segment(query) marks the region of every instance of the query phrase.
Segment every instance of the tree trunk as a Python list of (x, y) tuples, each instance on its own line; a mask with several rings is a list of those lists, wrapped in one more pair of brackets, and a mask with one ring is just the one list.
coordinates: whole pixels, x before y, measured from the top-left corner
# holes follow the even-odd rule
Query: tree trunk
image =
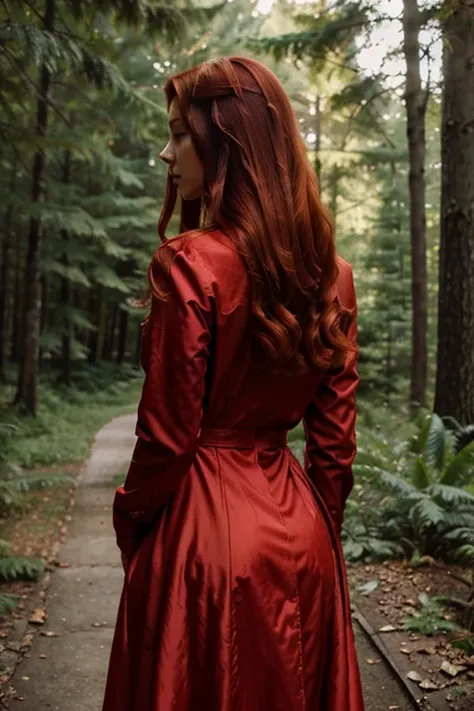
[(15, 270), (14, 293), (12, 312), (12, 332), (10, 360), (14, 363), (18, 363), (20, 358), (22, 335), (22, 325), (21, 321), (22, 307), (22, 283), (21, 279), (22, 271), (22, 253), (20, 241), (17, 240), (15, 258)]
[[(69, 311), (71, 304), (71, 297), (70, 280), (66, 275), (61, 278), (61, 285), (60, 289), (61, 297), (61, 304), (64, 310), (62, 344), (62, 356), (61, 360), (62, 380), (68, 387), (71, 386), (72, 379), (71, 356), (71, 324), (69, 316)], [(63, 184), (69, 184), (70, 180), (71, 158), (71, 151), (65, 150), (64, 159), (62, 180)], [(68, 235), (67, 230), (63, 229), (61, 235), (64, 245), (64, 252), (62, 256), (62, 263), (66, 268), (69, 264), (69, 256), (67, 250)]]
[[(0, 381), (5, 381), (6, 375), (5, 371), (7, 352), (7, 344), (9, 313), (9, 292), (8, 285), (10, 274), (11, 242), (11, 233), (13, 214), (13, 205), (9, 204), (5, 214), (4, 232), (1, 249), (0, 286)], [(14, 194), (17, 166), (17, 160), (14, 159), (11, 167), (10, 194)]]
[(419, 46), (419, 35), (421, 19), (417, 0), (404, 0), (403, 7), (404, 51), (406, 62), (406, 83), (405, 98), (407, 118), (407, 132), (409, 155), (410, 234), (411, 241), (412, 283), (412, 344), (411, 367), (411, 405), (415, 408), (426, 406), (427, 359), (427, 280), (426, 247), (425, 184), (424, 172), (425, 168), (425, 121), (427, 93), (422, 90), (420, 71)]
[(5, 371), (7, 336), (8, 304), (8, 281), (10, 270), (10, 234), (13, 211), (12, 205), (9, 205), (6, 212), (5, 221), (5, 229), (2, 242), (1, 257), (0, 280), (0, 381), (5, 381), (6, 376)]
[(128, 327), (128, 311), (121, 309), (119, 315), (118, 339), (116, 360), (118, 364), (122, 364), (124, 360), (126, 348)]
[[(60, 290), (61, 298), (61, 304), (64, 309), (61, 364), (61, 379), (68, 387), (71, 386), (72, 379), (71, 356), (71, 325), (69, 319), (70, 295), (70, 281), (66, 277), (62, 277)], [(64, 253), (62, 259), (62, 263), (67, 266), (68, 262), (68, 254)], [(68, 241), (68, 236), (66, 231), (62, 229), (61, 234), (64, 241)]]
[(459, 0), (444, 25), (444, 85), (442, 139), (442, 188), (437, 367), (435, 410), (441, 416), (450, 415), (464, 425), (474, 422), (474, 48), (474, 0)]
[[(15, 402), (23, 404), (29, 414), (36, 415), (39, 347), (40, 318), (41, 310), (40, 273), (41, 226), (39, 217), (32, 217), (30, 221), (25, 280), (25, 295), (22, 349)], [(40, 74), (39, 95), (37, 107), (36, 134), (40, 137), (46, 136), (48, 120), (48, 106), (47, 99), (51, 84), (51, 73), (46, 63), (42, 63)], [(38, 203), (42, 197), (43, 189), (43, 180), (45, 169), (45, 157), (43, 149), (39, 149), (34, 156), (32, 175), (32, 203)], [(54, 31), (55, 0), (46, 0), (45, 6), (44, 29), (50, 33)]]
[(100, 349), (103, 316), (103, 287), (99, 285), (90, 291), (90, 321), (95, 324), (95, 329), (90, 331), (89, 338), (89, 351), (88, 362), (94, 364), (98, 362)]
[(111, 316), (109, 330), (105, 329), (105, 336), (102, 356), (104, 360), (108, 361), (112, 360), (114, 347), (116, 325), (117, 319), (118, 306), (115, 302), (112, 307), (112, 314)]
[[(39, 335), (43, 333), (47, 329), (48, 325), (49, 294), (48, 279), (43, 275), (40, 279), (40, 300), (41, 308), (39, 316), (40, 320), (40, 326)], [(40, 369), (43, 361), (43, 350), (39, 345), (38, 352), (38, 369)]]
[(391, 398), (392, 389), (393, 383), (393, 352), (392, 354), (393, 347), (392, 322), (388, 319), (387, 328), (387, 347), (386, 360), (385, 383), (386, 400), (389, 402)]
[(335, 234), (337, 234), (337, 212), (338, 208), (339, 186), (341, 175), (341, 171), (339, 165), (334, 165), (331, 172), (330, 183), (330, 210), (334, 226)]
[(321, 100), (321, 96), (318, 94), (316, 98), (315, 109), (315, 128), (314, 126), (315, 134), (315, 149), (314, 168), (318, 181), (320, 191), (321, 189), (321, 159), (320, 155), (321, 149), (321, 139), (322, 121)]

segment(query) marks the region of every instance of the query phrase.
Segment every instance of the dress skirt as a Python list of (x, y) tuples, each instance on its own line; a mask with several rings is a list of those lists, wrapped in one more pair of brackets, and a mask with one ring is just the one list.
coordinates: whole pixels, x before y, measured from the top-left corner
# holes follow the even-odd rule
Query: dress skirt
[(112, 650), (103, 711), (363, 711), (363, 704), (351, 625), (347, 586), (339, 538), (326, 508), (288, 447), (243, 449), (236, 446), (213, 446), (201, 445), (189, 473), (138, 547), (127, 569)]

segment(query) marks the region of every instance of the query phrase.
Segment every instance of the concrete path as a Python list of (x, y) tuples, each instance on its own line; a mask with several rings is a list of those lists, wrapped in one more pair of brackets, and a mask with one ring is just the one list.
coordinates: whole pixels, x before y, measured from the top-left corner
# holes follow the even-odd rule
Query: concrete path
[[(47, 600), (48, 620), (34, 641), (30, 655), (18, 667), (12, 682), (21, 700), (11, 701), (11, 708), (20, 711), (100, 711), (111, 642), (123, 577), (111, 522), (111, 507), (114, 489), (105, 483), (125, 472), (133, 449), (135, 416), (127, 415), (113, 420), (98, 433), (89, 462), (85, 465), (81, 485), (78, 490), (68, 540), (60, 550), (60, 564), (70, 567), (60, 567), (54, 573)], [(357, 625), (356, 634), (367, 711), (387, 711), (391, 706), (398, 711), (411, 711), (414, 707), (384, 662), (369, 664), (366, 660), (379, 660), (380, 655)]]

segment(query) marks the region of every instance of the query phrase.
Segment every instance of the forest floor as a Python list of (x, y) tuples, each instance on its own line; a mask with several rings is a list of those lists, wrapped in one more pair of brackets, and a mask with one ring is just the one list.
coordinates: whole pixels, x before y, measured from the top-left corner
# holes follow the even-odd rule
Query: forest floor
[[(21, 601), (14, 612), (0, 619), (0, 705), (4, 708), (31, 711), (96, 711), (100, 708), (114, 624), (123, 577), (111, 523), (110, 509), (113, 497), (113, 487), (124, 475), (133, 447), (135, 414), (117, 417), (97, 433), (91, 456), (86, 465), (62, 467), (77, 482), (57, 489), (27, 494), (28, 507), (16, 518), (10, 539), (13, 553), (42, 557), (47, 564), (46, 574), (39, 583), (14, 583), (0, 586), (0, 591), (18, 595)], [(474, 711), (474, 660), (451, 645), (458, 635), (451, 632), (429, 636), (403, 630), (402, 619), (419, 608), (419, 593), (466, 596), (466, 585), (451, 575), (460, 572), (457, 568), (411, 568), (404, 562), (386, 562), (380, 565), (349, 564), (348, 571), (354, 605), (354, 626), (367, 711), (408, 711), (412, 709)], [(439, 671), (444, 662), (446, 671)]]
[[(461, 625), (458, 629), (443, 631), (443, 623), (464, 622), (454, 610), (447, 612), (434, 608), (423, 608), (418, 596), (446, 596), (467, 603), (469, 591), (466, 569), (458, 566), (438, 565), (433, 562), (430, 566), (413, 568), (407, 561), (386, 561), (380, 564), (347, 564), (348, 574), (356, 620), (360, 615), (367, 631), (372, 637), (398, 674), (411, 689), (412, 693), (419, 698), (425, 695), (430, 704), (436, 709), (448, 708), (457, 711), (474, 711), (474, 673), (473, 634), (469, 635)], [(405, 620), (409, 620), (415, 630), (405, 629)], [(459, 642), (464, 649), (456, 647)], [(471, 606), (470, 615), (474, 612)]]

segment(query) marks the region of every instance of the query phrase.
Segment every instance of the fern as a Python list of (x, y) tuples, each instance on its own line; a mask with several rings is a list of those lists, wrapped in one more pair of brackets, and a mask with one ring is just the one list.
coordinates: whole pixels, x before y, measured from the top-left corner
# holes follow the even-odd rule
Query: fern
[(7, 594), (0, 594), (0, 616), (5, 616), (11, 614), (15, 609), (17, 605), (19, 600), (18, 596)]
[(444, 511), (437, 503), (430, 498), (426, 497), (415, 503), (410, 512), (410, 517), (414, 524), (418, 526), (422, 530), (428, 527), (437, 525), (444, 520)]
[(460, 562), (465, 563), (470, 565), (474, 565), (474, 543), (470, 544), (466, 543), (457, 548), (455, 554), (455, 558)]
[(444, 504), (448, 504), (457, 506), (464, 505), (471, 506), (474, 514), (474, 496), (467, 491), (457, 486), (450, 486), (446, 484), (433, 484), (429, 489), (429, 494)]
[(442, 419), (434, 412), (431, 417), (426, 439), (424, 458), (427, 468), (435, 468), (441, 471), (444, 467), (447, 459), (454, 449), (454, 437), (450, 437), (448, 431), (444, 426)]
[(21, 557), (0, 557), (0, 581), (9, 582), (17, 580), (36, 581), (40, 578), (44, 571), (44, 563), (40, 559)]
[(416, 488), (422, 490), (429, 486), (432, 482), (432, 479), (429, 466), (423, 457), (418, 456), (414, 462), (412, 479), (414, 484)]
[(455, 484), (460, 485), (465, 484), (472, 480), (474, 475), (474, 440), (467, 444), (454, 455), (445, 469), (441, 478), (441, 482), (446, 485)]
[(458, 625), (451, 621), (444, 619), (445, 610), (441, 600), (435, 597), (430, 597), (425, 593), (419, 594), (419, 601), (422, 609), (404, 620), (404, 629), (411, 631), (415, 631), (428, 636), (436, 634), (443, 631), (452, 631), (458, 629)]
[(47, 488), (69, 484), (75, 482), (72, 478), (63, 474), (39, 474), (32, 476), (26, 476), (22, 475), (22, 470), (18, 467), (19, 471), (14, 474), (11, 470), (0, 478), (0, 508), (6, 509), (10, 507), (17, 507), (21, 505), (21, 495), (28, 492)]
[(365, 550), (364, 545), (356, 541), (348, 540), (343, 542), (343, 549), (346, 560), (353, 562), (360, 560), (364, 556)]
[[(459, 527), (450, 531), (445, 534), (446, 539), (458, 545), (464, 544), (456, 549), (456, 557), (462, 557), (467, 555), (471, 555), (474, 551), (474, 528), (466, 527)], [(462, 548), (462, 552), (460, 552)]]
[(449, 416), (443, 417), (443, 421), (448, 428), (454, 433), (456, 443), (455, 450), (458, 452), (471, 442), (474, 441), (474, 424), (463, 426), (454, 418)]
[(457, 507), (454, 511), (447, 511), (445, 515), (445, 520), (447, 528), (450, 530), (460, 527), (466, 527), (474, 530), (474, 510), (472, 507), (465, 509)]
[(37, 474), (39, 475), (29, 476), (10, 481), (9, 486), (10, 490), (22, 493), (68, 484), (74, 483), (74, 479), (67, 475), (61, 474)]
[(416, 497), (418, 493), (416, 487), (410, 482), (395, 474), (384, 471), (379, 471), (380, 479), (380, 483), (393, 491), (404, 495), (408, 495)]

